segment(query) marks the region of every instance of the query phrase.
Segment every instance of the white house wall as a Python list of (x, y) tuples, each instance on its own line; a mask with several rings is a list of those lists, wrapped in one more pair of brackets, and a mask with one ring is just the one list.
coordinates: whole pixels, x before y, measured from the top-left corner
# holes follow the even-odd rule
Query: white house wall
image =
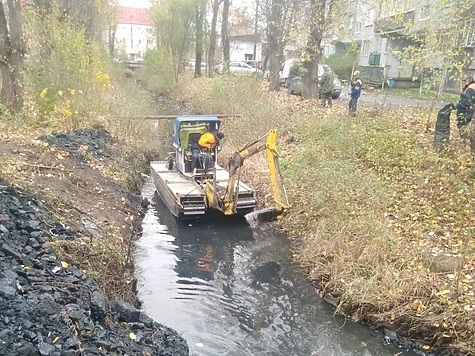
[(122, 24), (117, 26), (116, 35), (116, 48), (124, 51), (128, 55), (130, 60), (136, 60), (142, 58), (146, 51), (155, 47), (155, 40), (153, 36), (153, 30), (152, 26), (140, 25)]
[[(230, 61), (243, 61), (247, 59), (246, 56), (247, 55), (253, 56), (254, 52), (254, 43), (248, 42), (232, 42), (230, 49)], [(262, 60), (262, 44), (257, 42), (256, 47), (256, 58), (251, 58), (258, 62)]]

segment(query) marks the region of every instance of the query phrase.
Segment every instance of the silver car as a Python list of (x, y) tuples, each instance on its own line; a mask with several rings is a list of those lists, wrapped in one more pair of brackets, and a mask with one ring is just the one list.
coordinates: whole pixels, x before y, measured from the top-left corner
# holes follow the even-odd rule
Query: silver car
[[(251, 75), (255, 73), (256, 69), (247, 64), (248, 63), (237, 61), (233, 61), (229, 63), (229, 72), (236, 74)], [(223, 66), (222, 64), (218, 67), (218, 70), (221, 74), (223, 71)]]

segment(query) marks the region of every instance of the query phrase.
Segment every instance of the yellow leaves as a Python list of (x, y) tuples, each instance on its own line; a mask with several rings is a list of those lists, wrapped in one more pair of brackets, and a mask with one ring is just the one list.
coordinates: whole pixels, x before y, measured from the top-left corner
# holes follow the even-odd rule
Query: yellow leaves
[(412, 308), (416, 311), (417, 315), (419, 315), (420, 316), (422, 312), (426, 309), (426, 307), (423, 303), (422, 300), (416, 299), (412, 304)]
[(101, 71), (97, 71), (95, 75), (95, 80), (99, 85), (101, 90), (104, 90), (111, 86), (111, 83), (110, 78), (108, 74)]
[(425, 350), (429, 350), (431, 347), (428, 345), (423, 345), (423, 349)]
[(444, 296), (450, 293), (450, 290), (446, 289), (441, 291), (440, 291), (435, 294), (438, 296)]
[(48, 92), (48, 88), (44, 88), (41, 92), (40, 94), (40, 98), (45, 98)]
[(61, 264), (63, 268), (67, 269), (69, 266), (70, 265), (66, 262), (65, 261), (61, 261)]
[(129, 338), (132, 340), (136, 340), (137, 336), (136, 338), (136, 335), (132, 332), (129, 333)]

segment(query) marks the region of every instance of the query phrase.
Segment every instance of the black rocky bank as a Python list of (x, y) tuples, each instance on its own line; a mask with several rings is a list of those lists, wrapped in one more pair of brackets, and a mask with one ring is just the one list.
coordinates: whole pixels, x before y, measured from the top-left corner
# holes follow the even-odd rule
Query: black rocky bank
[(48, 216), (35, 199), (22, 189), (12, 187), (0, 181), (0, 355), (181, 355), (189, 355), (188, 347), (184, 339), (171, 329), (155, 322), (133, 306), (121, 301), (107, 301), (92, 280), (77, 267), (64, 265), (59, 261), (49, 243), (51, 231), (61, 226)]

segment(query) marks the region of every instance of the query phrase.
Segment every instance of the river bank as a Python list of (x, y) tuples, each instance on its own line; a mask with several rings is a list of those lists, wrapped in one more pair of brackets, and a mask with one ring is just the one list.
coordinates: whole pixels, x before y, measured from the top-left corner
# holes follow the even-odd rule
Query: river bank
[[(475, 242), (471, 233), (472, 163), (469, 148), (458, 134), (454, 124), (450, 143), (443, 155), (433, 150), (433, 127), (437, 110), (419, 106), (398, 108), (387, 107), (384, 102), (360, 103), (357, 116), (349, 120), (346, 99), (335, 100), (332, 109), (322, 109), (319, 102), (288, 95), (283, 92), (267, 92), (265, 83), (236, 77), (221, 76), (216, 78), (185, 79), (171, 94), (176, 102), (185, 103), (196, 113), (235, 113), (239, 118), (225, 120), (222, 129), (226, 136), (221, 157), (229, 156), (248, 141), (247, 131), (260, 135), (277, 128), (283, 173), (292, 207), (276, 227), (283, 230), (295, 242), (294, 257), (307, 271), (308, 277), (318, 285), (320, 296), (334, 300), (337, 312), (356, 321), (364, 321), (373, 326), (383, 326), (416, 342), (423, 350), (445, 355), (469, 355), (473, 353), (474, 280), (475, 264), (473, 249)], [(243, 179), (261, 193), (261, 201), (272, 204), (265, 161), (251, 159), (243, 169)]]
[[(3, 316), (0, 320), (0, 355), (188, 355), (188, 347), (182, 337), (169, 328), (154, 321), (142, 312), (133, 288), (134, 282), (128, 252), (117, 248), (114, 262), (106, 257), (105, 249), (113, 250), (115, 245), (130, 244), (132, 237), (139, 233), (136, 223), (142, 214), (140, 196), (129, 193), (101, 174), (101, 169), (107, 168), (116, 150), (111, 136), (104, 129), (84, 129), (35, 137), (33, 132), (22, 132), (1, 123), (0, 161), (3, 169), (0, 178), (0, 311)], [(91, 277), (106, 273), (112, 274), (105, 284), (99, 285)]]

